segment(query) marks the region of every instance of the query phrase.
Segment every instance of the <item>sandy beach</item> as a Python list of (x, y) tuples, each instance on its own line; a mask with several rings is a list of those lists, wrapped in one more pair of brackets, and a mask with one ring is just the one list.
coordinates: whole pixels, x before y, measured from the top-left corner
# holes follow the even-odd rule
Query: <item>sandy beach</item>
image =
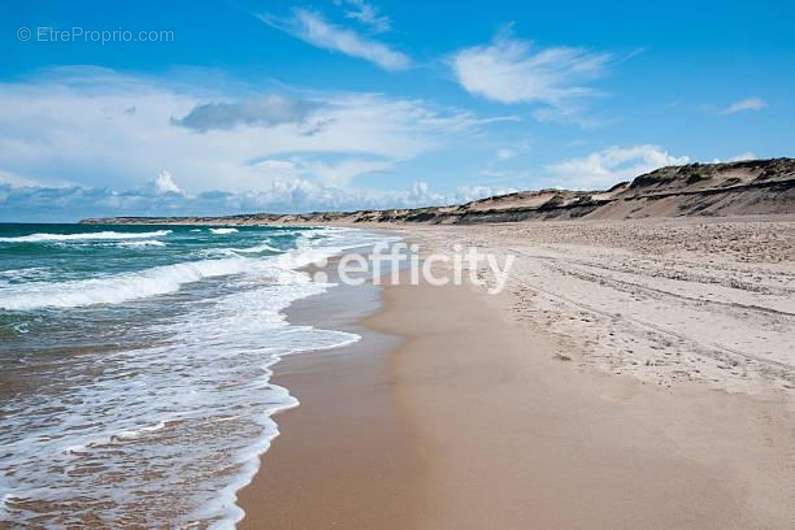
[(793, 219), (774, 219), (672, 220), (624, 223), (568, 223), (412, 228), (408, 237), (430, 249), (461, 243), (519, 255), (509, 288), (496, 297), (473, 285), (439, 287), (403, 285), (383, 288), (383, 308), (360, 323), (370, 330), (356, 347), (289, 358), (276, 368), (275, 380), (301, 400), (302, 405), (276, 417), (281, 430), (253, 483), (239, 494), (247, 515), (240, 528), (758, 528), (791, 528), (795, 522), (795, 424), (792, 402), (792, 359)]
[(795, 68), (795, 1), (720, 3), (710, 8), (688, 2), (433, 2), (372, 0), (175, 2), (138, 1), (128, 10), (109, 2), (5, 2), (0, 79), (0, 530), (795, 530)]

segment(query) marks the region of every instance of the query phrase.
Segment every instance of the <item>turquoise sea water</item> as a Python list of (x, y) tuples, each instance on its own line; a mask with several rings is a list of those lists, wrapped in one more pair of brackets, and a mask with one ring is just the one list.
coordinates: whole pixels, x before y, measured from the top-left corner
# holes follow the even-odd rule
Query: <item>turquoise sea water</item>
[(278, 431), (270, 416), (277, 410), (298, 404), (286, 390), (270, 383), (270, 366), (285, 354), (340, 346), (359, 339), (351, 333), (288, 324), (282, 312), (295, 300), (324, 292), (330, 285), (314, 282), (300, 268), (349, 249), (375, 243), (379, 236), (347, 229), (163, 226), (0, 225), (0, 500), (0, 524), (55, 526), (89, 523), (102, 527), (146, 526), (230, 527), (243, 515), (235, 503), (235, 493), (256, 471), (258, 457)]

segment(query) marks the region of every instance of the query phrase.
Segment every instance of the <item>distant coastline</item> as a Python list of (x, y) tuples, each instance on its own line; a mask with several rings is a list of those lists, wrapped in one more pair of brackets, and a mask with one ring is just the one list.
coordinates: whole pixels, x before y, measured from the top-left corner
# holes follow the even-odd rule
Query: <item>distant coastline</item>
[(316, 212), (296, 214), (255, 213), (221, 216), (146, 217), (128, 216), (83, 219), (80, 224), (177, 225), (265, 225), (391, 223), (456, 224), (583, 219), (597, 220), (638, 219), (652, 217), (730, 216), (747, 215), (774, 215), (795, 213), (795, 158), (779, 158), (725, 163), (695, 164), (665, 167), (618, 184), (605, 191), (579, 191), (552, 189), (519, 192), (487, 198), (459, 205), (404, 209), (362, 210), (347, 212)]

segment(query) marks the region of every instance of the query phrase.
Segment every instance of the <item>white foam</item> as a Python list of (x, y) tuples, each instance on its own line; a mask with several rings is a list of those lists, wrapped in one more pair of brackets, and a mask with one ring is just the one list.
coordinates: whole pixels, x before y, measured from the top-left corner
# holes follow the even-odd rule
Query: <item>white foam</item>
[[(160, 421), (156, 423), (157, 424), (141, 427), (137, 429), (133, 429), (122, 431), (115, 435), (115, 439), (134, 439), (139, 437), (148, 433), (155, 432), (163, 429), (166, 425), (166, 421)], [(111, 442), (113, 439), (111, 437)]]
[[(343, 249), (362, 244), (354, 242), (356, 238), (338, 238), (339, 246), (316, 246), (322, 239), (302, 237), (297, 240), (298, 248), (274, 257), (269, 260), (234, 256), (222, 259), (211, 259), (160, 266), (136, 272), (124, 273), (104, 278), (58, 282), (32, 282), (4, 289), (0, 294), (0, 309), (24, 311), (46, 308), (70, 308), (104, 304), (117, 304), (145, 298), (177, 292), (183, 285), (214, 277), (237, 274), (272, 267), (283, 270), (293, 270), (313, 264), (322, 264), (330, 257), (340, 253)], [(314, 233), (322, 238), (322, 234), (340, 234), (339, 230)], [(215, 252), (236, 252), (232, 249), (219, 249)], [(270, 245), (264, 244), (258, 247), (264, 250)], [(254, 252), (257, 247), (252, 247), (248, 252)]]
[(0, 270), (0, 280), (5, 279), (19, 281), (27, 281), (45, 278), (51, 275), (51, 270), (47, 267), (27, 267), (27, 268)]
[(211, 248), (200, 249), (194, 252), (196, 255), (209, 258), (212, 257), (227, 257), (244, 256), (254, 254), (260, 254), (264, 252), (283, 253), (286, 251), (266, 243), (262, 243), (257, 245), (249, 247), (233, 247)]
[(211, 233), (221, 235), (225, 234), (229, 234), (238, 232), (238, 230), (234, 228), (211, 228), (209, 229)]
[(116, 232), (112, 231), (92, 232), (72, 234), (63, 234), (37, 233), (23, 236), (11, 237), (0, 237), (0, 242), (14, 243), (33, 242), (64, 241), (87, 240), (108, 240), (131, 239), (142, 239), (166, 236), (172, 232), (171, 230), (160, 230), (152, 232)]
[(227, 249), (234, 252), (247, 254), (250, 253), (260, 253), (265, 251), (281, 253), (283, 250), (275, 247), (267, 243), (262, 243), (255, 246), (243, 248), (233, 248)]
[(147, 247), (165, 247), (166, 245), (164, 242), (156, 240), (137, 240), (135, 241), (124, 241), (117, 243), (117, 246), (122, 247), (138, 248)]
[(8, 310), (30, 310), (42, 308), (69, 308), (87, 306), (98, 304), (117, 304), (133, 300), (171, 293), (178, 291), (182, 285), (213, 277), (236, 274), (255, 269), (264, 265), (261, 261), (247, 258), (230, 258), (187, 262), (156, 267), (137, 272), (125, 273), (109, 277), (61, 282), (34, 282), (6, 289), (0, 293), (0, 308)]

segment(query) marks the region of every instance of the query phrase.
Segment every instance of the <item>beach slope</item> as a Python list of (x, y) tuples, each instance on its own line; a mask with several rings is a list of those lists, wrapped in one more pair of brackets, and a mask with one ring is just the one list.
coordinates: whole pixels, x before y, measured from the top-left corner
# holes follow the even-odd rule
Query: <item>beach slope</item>
[[(518, 269), (526, 290), (514, 288), (494, 297), (471, 285), (438, 287), (402, 285), (384, 288), (384, 309), (363, 323), (380, 334), (402, 337), (402, 343), (385, 353), (367, 348), (354, 355), (338, 354), (333, 363), (308, 357), (289, 359), (277, 369), (276, 382), (286, 384), (303, 405), (277, 417), (283, 434), (264, 457), (262, 470), (240, 496), (247, 515), (240, 528), (409, 528), (432, 529), (531, 528), (590, 529), (686, 528), (701, 529), (792, 528), (795, 515), (795, 418), (788, 390), (776, 376), (750, 393), (745, 387), (728, 389), (697, 377), (660, 381), (589, 362), (595, 346), (585, 335), (566, 334), (527, 309), (535, 305), (528, 295), (536, 270)], [(410, 236), (430, 247), (460, 242), (513, 250), (521, 238), (541, 248), (549, 235), (503, 226), (487, 232), (438, 227)], [(594, 250), (582, 242), (602, 238), (601, 249), (613, 247), (615, 256), (639, 256), (652, 252), (619, 237), (622, 227), (568, 225), (549, 229), (567, 231), (573, 226), (589, 236), (578, 242), (574, 236), (558, 250), (574, 263)], [(718, 267), (729, 266), (731, 246), (711, 250)], [(671, 314), (682, 310), (668, 299), (644, 298), (647, 307), (667, 305)], [(589, 319), (587, 311), (575, 305), (557, 318)], [(684, 342), (668, 345), (671, 354), (699, 355)], [(679, 226), (693, 235), (732, 227)], [(677, 227), (649, 224), (629, 231), (666, 232)], [(791, 234), (792, 223), (757, 226)], [(631, 330), (618, 327), (614, 332), (629, 338)], [(696, 251), (678, 258), (696, 259)]]

